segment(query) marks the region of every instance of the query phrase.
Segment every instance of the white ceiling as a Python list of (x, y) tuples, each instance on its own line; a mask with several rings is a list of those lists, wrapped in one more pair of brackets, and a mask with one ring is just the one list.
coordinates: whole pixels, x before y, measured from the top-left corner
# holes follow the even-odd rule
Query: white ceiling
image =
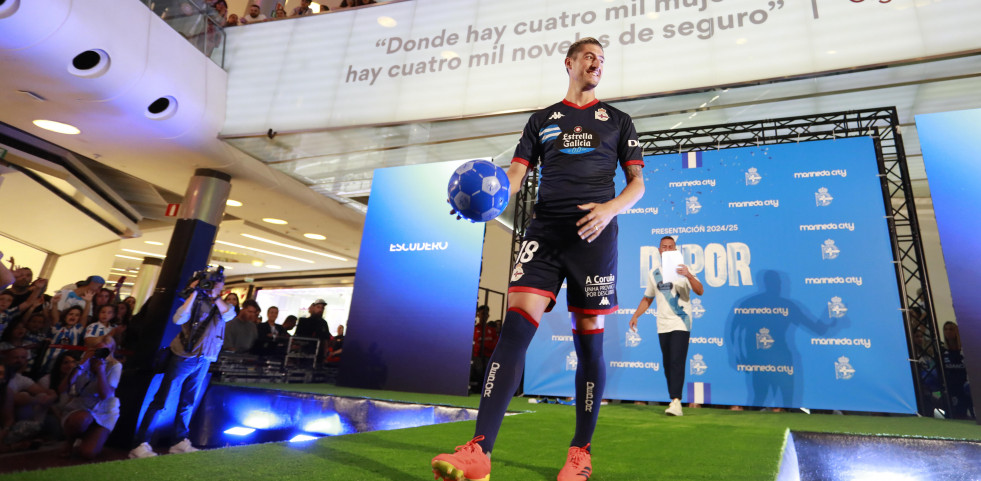
[[(120, 2), (130, 23), (148, 25), (147, 31), (134, 30), (145, 42), (98, 33), (113, 28), (112, 19), (95, 17), (72, 34), (58, 33), (14, 46), (6, 32), (0, 38), (0, 121), (80, 154), (137, 179), (131, 183), (151, 185), (164, 197), (180, 197), (195, 169), (205, 167), (224, 171), (233, 176), (231, 198), (245, 203), (243, 207), (227, 207), (215, 251), (232, 276), (276, 272), (317, 271), (355, 268), (363, 223), (363, 206), (346, 198), (365, 200), (374, 168), (480, 157), (509, 157), (529, 112), (519, 112), (465, 119), (282, 134), (275, 136), (218, 138), (224, 114), (224, 73), (173, 31), (160, 30), (151, 12), (138, 2)], [(981, 56), (976, 55), (818, 77), (617, 101), (613, 104), (634, 116), (638, 132), (889, 106), (897, 106), (917, 198), (928, 195), (913, 119), (916, 114), (981, 107)], [(128, 71), (127, 81), (101, 82), (66, 75), (66, 66), (82, 46), (102, 48), (124, 61), (135, 48), (149, 61), (128, 66), (122, 60), (113, 67)], [(163, 255), (172, 231), (168, 220), (158, 213), (139, 222), (141, 237), (121, 241), (120, 248)], [(176, 95), (198, 114), (179, 126), (149, 122), (143, 111), (147, 101), (164, 93)], [(17, 209), (18, 216), (4, 221), (3, 231), (33, 232), (40, 248), (55, 253), (67, 248), (53, 226), (36, 227), (33, 208)], [(68, 17), (69, 0), (57, 0), (26, 16), (0, 18), (0, 32), (36, 19), (57, 28), (51, 18)], [(36, 118), (50, 118), (78, 126), (83, 134), (72, 137), (41, 130), (31, 123)], [(71, 231), (81, 233), (70, 242), (94, 245), (108, 238), (101, 226), (81, 225)], [(340, 260), (262, 242), (245, 234), (344, 258)], [(59, 221), (73, 217), (63, 206), (36, 206)], [(114, 273), (138, 268), (139, 261), (118, 257)], [(266, 216), (288, 220), (286, 226), (275, 226), (262, 221)], [(327, 236), (325, 241), (306, 239), (303, 234), (312, 232)], [(157, 212), (161, 205), (146, 205), (145, 212)], [(121, 250), (120, 255), (143, 255)]]

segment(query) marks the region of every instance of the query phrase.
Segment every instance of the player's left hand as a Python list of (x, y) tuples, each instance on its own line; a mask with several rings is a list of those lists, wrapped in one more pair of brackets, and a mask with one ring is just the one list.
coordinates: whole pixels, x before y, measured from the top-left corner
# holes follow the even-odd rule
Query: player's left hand
[(690, 272), (686, 265), (681, 264), (676, 270), (677, 274), (681, 275), (687, 278), (688, 277), (690, 276)]
[(595, 203), (589, 203), (577, 206), (581, 210), (590, 212), (576, 222), (579, 228), (578, 233), (579, 237), (589, 242), (593, 242), (602, 233), (605, 228), (617, 214), (616, 210), (608, 203), (599, 204)]

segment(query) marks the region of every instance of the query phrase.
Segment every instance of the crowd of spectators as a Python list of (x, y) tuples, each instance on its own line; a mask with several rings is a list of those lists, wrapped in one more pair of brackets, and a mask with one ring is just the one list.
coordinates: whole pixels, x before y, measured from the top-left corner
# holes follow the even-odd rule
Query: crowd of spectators
[[(36, 278), (29, 267), (8, 267), (0, 262), (0, 415), (0, 453), (36, 448), (47, 442), (64, 441), (63, 456), (80, 456), (90, 459), (99, 455), (119, 416), (119, 401), (115, 394), (127, 353), (135, 344), (139, 332), (135, 298), (119, 296), (120, 281), (111, 291), (102, 277), (94, 275), (46, 295), (47, 279)], [(236, 309), (235, 318), (227, 323), (222, 352), (267, 355), (283, 355), (293, 334), (319, 339), (323, 347), (320, 360), (325, 363), (339, 362), (344, 338), (342, 325), (333, 336), (323, 316), (325, 301), (318, 299), (310, 307), (308, 317), (287, 316), (282, 324), (278, 324), (279, 308), (269, 307), (265, 321), (260, 315), (259, 305), (252, 299), (242, 301), (233, 293), (227, 293), (223, 299)]]
[[(285, 355), (291, 337), (297, 337), (319, 340), (321, 348), (318, 356), (322, 363), (329, 364), (338, 362), (343, 348), (344, 326), (338, 326), (337, 335), (332, 335), (327, 322), (323, 316), (327, 302), (319, 298), (311, 304), (306, 317), (298, 318), (294, 315), (287, 316), (281, 325), (276, 323), (279, 317), (279, 308), (275, 306), (268, 307), (265, 320), (261, 315), (261, 308), (255, 300), (250, 299), (243, 302), (234, 319), (227, 322), (222, 354), (245, 354), (265, 356), (278, 356)], [(226, 303), (237, 305), (238, 297), (231, 293), (224, 298)]]
[(117, 291), (105, 288), (106, 281), (98, 275), (63, 287), (51, 295), (44, 294), (49, 284), (45, 278), (34, 279), (33, 271), (26, 267), (14, 267), (11, 259), (12, 268), (0, 267), (0, 281), (6, 289), (0, 292), (0, 435), (0, 453), (33, 448), (47, 441), (65, 439), (64, 455), (92, 458), (99, 454), (119, 415), (119, 401), (114, 394), (121, 374), (123, 358), (117, 355), (116, 346), (125, 343), (134, 299), (121, 300)]
[[(314, 10), (313, 0), (289, 0), (257, 2), (249, 2), (242, 14), (231, 13), (226, 0), (159, 0), (148, 2), (152, 9), (178, 31), (192, 40), (207, 32), (206, 17), (214, 24), (220, 27), (228, 27), (327, 13), (344, 9), (376, 4), (376, 0), (343, 0), (333, 9), (319, 2)], [(287, 3), (293, 7), (288, 10)]]

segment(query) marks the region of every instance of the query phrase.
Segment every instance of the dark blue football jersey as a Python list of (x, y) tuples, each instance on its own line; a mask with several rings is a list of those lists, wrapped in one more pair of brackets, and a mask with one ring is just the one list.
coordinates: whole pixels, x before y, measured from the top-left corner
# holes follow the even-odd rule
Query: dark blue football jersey
[(563, 100), (532, 115), (525, 127), (512, 161), (522, 163), (532, 168), (541, 165), (540, 185), (535, 211), (537, 215), (562, 216), (585, 213), (576, 206), (592, 202), (603, 203), (615, 197), (614, 178), (618, 164), (624, 168), (634, 164), (643, 165), (643, 158), (636, 131), (629, 115), (597, 99), (582, 107)]

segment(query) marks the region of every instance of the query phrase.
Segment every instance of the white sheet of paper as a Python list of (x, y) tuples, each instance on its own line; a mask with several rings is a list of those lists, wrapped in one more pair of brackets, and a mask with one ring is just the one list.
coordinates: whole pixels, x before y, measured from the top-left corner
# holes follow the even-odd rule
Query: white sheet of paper
[(683, 258), (680, 251), (675, 250), (673, 251), (667, 251), (661, 254), (661, 270), (662, 282), (676, 282), (683, 277), (675, 272), (683, 263)]

